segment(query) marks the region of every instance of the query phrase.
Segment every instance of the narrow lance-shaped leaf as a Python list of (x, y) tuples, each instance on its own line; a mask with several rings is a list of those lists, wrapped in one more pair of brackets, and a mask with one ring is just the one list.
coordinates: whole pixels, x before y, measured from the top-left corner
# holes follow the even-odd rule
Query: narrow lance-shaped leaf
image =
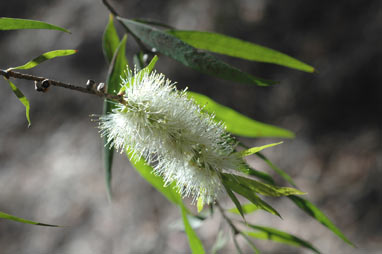
[(158, 176), (153, 173), (153, 168), (148, 165), (147, 165), (143, 159), (139, 159), (133, 158), (132, 153), (127, 151), (127, 155), (131, 163), (139, 174), (148, 182), (155, 188), (165, 196), (168, 200), (177, 205), (183, 205), (182, 200), (180, 194), (176, 192), (175, 188), (175, 184), (171, 184), (165, 187), (165, 184), (163, 180), (160, 176)]
[(305, 212), (325, 226), (345, 242), (354, 247), (356, 246), (348, 239), (346, 237), (331, 221), (322, 211), (309, 201), (300, 197), (294, 196), (289, 196), (290, 199), (300, 208)]
[(203, 210), (204, 206), (204, 201), (202, 197), (199, 197), (197, 200), (197, 212), (199, 213)]
[(230, 188), (223, 180), (223, 184), (227, 193), (235, 205), (237, 210), (244, 220), (245, 220), (244, 213), (244, 211), (239, 201)]
[(134, 21), (142, 23), (149, 25), (161, 27), (169, 29), (173, 29), (175, 28), (167, 24), (164, 24), (164, 23), (153, 20), (145, 19), (134, 19)]
[(244, 150), (237, 153), (239, 153), (241, 157), (245, 157), (253, 154), (263, 150), (267, 148), (275, 146), (284, 143), (282, 142), (277, 142), (279, 143), (274, 143), (265, 145), (258, 147), (253, 147), (246, 150)]
[[(126, 68), (127, 64), (126, 56), (125, 54), (126, 36), (124, 36), (122, 40), (119, 44), (115, 51), (109, 66), (109, 69), (107, 77), (107, 86), (106, 92), (110, 94), (115, 94), (119, 90), (121, 83), (121, 76)], [(111, 192), (112, 170), (112, 165), (114, 152), (114, 148), (109, 147), (107, 138), (105, 136), (104, 141), (104, 161), (106, 182), (108, 197), (111, 200)], [(103, 114), (110, 114), (115, 106), (115, 102), (112, 102), (105, 99), (104, 102), (104, 107)]]
[(157, 51), (178, 61), (186, 66), (201, 72), (207, 74), (220, 78), (241, 83), (254, 84), (261, 86), (266, 86), (274, 84), (275, 82), (255, 77), (236, 68), (228, 64), (205, 52), (200, 52), (195, 48), (172, 35), (148, 25), (130, 20), (118, 17), (119, 20), (123, 22), (124, 25), (128, 27), (131, 32), (146, 44)]
[(25, 70), (33, 68), (42, 63), (48, 60), (58, 57), (73, 55), (73, 54), (77, 53), (77, 50), (68, 49), (66, 50), (57, 50), (46, 52), (23, 65), (9, 68), (8, 70), (20, 69), (24, 69)]
[(276, 197), (294, 195), (302, 195), (307, 194), (303, 192), (294, 188), (288, 187), (280, 187), (273, 185), (264, 183), (251, 179), (239, 176), (235, 176), (234, 178), (231, 178), (231, 180), (244, 187), (253, 190), (253, 191), (262, 195)]
[(0, 20), (0, 30), (10, 30), (31, 29), (43, 29), (56, 30), (65, 32), (70, 33), (69, 31), (61, 27), (60, 27), (43, 22), (34, 20), (24, 19), (1, 17)]
[(215, 114), (215, 119), (219, 121), (223, 121), (226, 127), (227, 131), (233, 134), (241, 136), (254, 138), (259, 137), (268, 137), (289, 138), (294, 138), (294, 133), (288, 130), (282, 128), (267, 124), (256, 121), (246, 116), (245, 116), (230, 108), (217, 103), (208, 97), (204, 95), (193, 92), (187, 91), (189, 97), (195, 100), (195, 102), (202, 106), (205, 111)]
[(120, 43), (119, 37), (115, 28), (113, 20), (114, 18), (112, 14), (110, 14), (108, 23), (104, 31), (102, 41), (102, 46), (104, 55), (108, 63), (110, 63), (111, 62), (115, 52), (118, 47)]
[(30, 224), (40, 226), (55, 227), (59, 227), (61, 226), (55, 225), (42, 223), (29, 220), (28, 220), (11, 215), (3, 212), (0, 212), (0, 218), (4, 219), (11, 220), (22, 223)]
[(244, 165), (244, 166), (237, 168), (237, 170), (251, 176), (253, 176), (264, 181), (265, 182), (274, 185), (275, 183), (272, 177), (268, 174), (264, 172), (260, 171), (257, 170), (252, 168), (248, 165)]
[(26, 112), (26, 116), (28, 123), (28, 127), (32, 126), (31, 125), (30, 114), (30, 105), (29, 101), (24, 95), (10, 80), (6, 79), (10, 86), (13, 92), (17, 97), (22, 104), (24, 105)]
[(281, 219), (281, 215), (272, 207), (264, 201), (257, 196), (254, 191), (247, 187), (248, 186), (243, 186), (239, 184), (235, 178), (238, 177), (233, 175), (223, 174), (223, 183), (230, 187), (231, 190), (246, 198), (250, 201), (260, 209), (264, 210), (270, 213), (279, 216)]
[[(121, 79), (121, 78), (126, 70), (128, 62), (127, 63), (126, 54), (126, 45), (127, 35), (125, 35), (119, 44), (115, 51), (111, 62), (110, 62), (107, 79), (107, 93), (116, 94), (120, 89), (122, 80)], [(113, 108), (114, 104), (115, 103), (107, 103), (108, 107), (106, 113), (110, 113)]]
[(285, 54), (269, 48), (221, 34), (208, 32), (196, 31), (172, 30), (166, 31), (198, 49), (208, 50), (208, 51), (240, 58), (248, 60), (262, 62), (275, 64), (307, 72), (314, 72), (314, 68), (300, 61)]
[[(253, 212), (259, 210), (259, 207), (251, 203), (246, 203), (248, 204), (241, 205), (243, 213), (246, 214), (252, 213)], [(236, 207), (229, 209), (228, 212), (236, 214), (239, 214), (240, 216), (240, 212), (237, 207)]]
[(265, 239), (273, 241), (290, 245), (294, 246), (303, 247), (309, 249), (314, 252), (319, 254), (320, 252), (308, 242), (298, 237), (288, 233), (272, 228), (254, 225), (250, 224), (245, 224), (250, 228), (255, 230), (258, 232), (250, 232), (252, 231), (243, 232), (247, 235), (254, 238), (261, 239)]
[(285, 172), (276, 166), (265, 156), (261, 153), (257, 152), (256, 155), (266, 162), (272, 169), (284, 179), (292, 185), (292, 186), (297, 187), (297, 186), (294, 182), (292, 178)]
[(203, 254), (206, 252), (205, 251), (202, 244), (200, 240), (191, 226), (188, 220), (187, 215), (187, 210), (183, 204), (182, 202), (180, 206), (181, 209), (182, 217), (185, 228), (185, 231), (187, 235), (192, 254)]

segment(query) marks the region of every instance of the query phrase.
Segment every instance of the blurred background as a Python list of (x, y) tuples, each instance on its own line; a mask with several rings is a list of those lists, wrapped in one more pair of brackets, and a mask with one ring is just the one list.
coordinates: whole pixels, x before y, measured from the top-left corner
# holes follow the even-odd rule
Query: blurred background
[[(226, 1), (210, 0), (164, 1), (142, 0), (119, 1), (113, 0), (113, 4), (122, 16), (130, 18), (147, 18), (167, 23), (179, 29), (199, 30), (223, 33), (284, 52), (318, 68), (318, 74), (309, 74), (273, 65), (250, 62), (226, 57), (221, 58), (253, 75), (280, 81), (279, 85), (265, 88), (219, 80), (191, 70), (164, 56), (160, 57), (157, 68), (179, 84), (179, 89), (188, 86), (190, 90), (206, 94), (215, 100), (257, 120), (287, 128), (296, 133), (296, 138), (265, 152), (268, 157), (294, 178), (299, 188), (308, 193), (308, 198), (327, 214), (358, 248), (351, 248), (320, 224), (312, 219), (287, 200), (268, 200), (281, 212), (284, 221), (259, 211), (248, 217), (249, 221), (256, 224), (275, 227), (309, 240), (324, 253), (382, 253), (382, 226), (381, 73), (381, 45), (382, 18), (380, 1), (314, 1), (236, 0)], [(31, 82), (13, 80), (30, 101), (32, 128), (27, 128), (24, 108), (13, 95), (5, 81), (1, 81), (0, 108), (0, 211), (43, 222), (69, 226), (64, 228), (51, 228), (39, 227), (2, 220), (0, 224), (0, 250), (1, 254), (94, 253), (189, 253), (186, 235), (175, 228), (180, 219), (180, 212), (141, 178), (131, 167), (124, 155), (115, 155), (113, 182), (114, 202), (109, 204), (106, 195), (102, 158), (102, 143), (95, 123), (90, 121), (89, 115), (102, 113), (102, 99), (59, 88), (53, 88), (46, 94), (36, 93)], [(65, 27), (71, 31), (71, 35), (53, 31), (0, 31), (0, 69), (20, 65), (44, 52), (57, 49), (79, 49), (76, 55), (56, 59), (26, 72), (83, 86), (88, 78), (104, 82), (107, 70), (101, 47), (101, 37), (108, 18), (108, 12), (100, 1), (83, 0), (21, 1), (0, 1), (0, 16), (35, 19)], [(213, 244), (219, 228), (224, 227), (217, 213), (197, 231), (208, 251)], [(310, 253), (304, 250), (259, 240), (255, 244), (265, 253)], [(260, 145), (280, 139), (242, 139), (247, 145)], [(127, 46), (129, 61), (138, 48), (130, 36)], [(266, 165), (252, 158), (249, 162), (260, 170), (273, 173)], [(235, 253), (231, 240), (220, 253)], [(226, 208), (232, 207), (231, 202), (222, 202)], [(243, 242), (245, 253), (252, 252)], [(275, 176), (280, 184), (286, 184)]]

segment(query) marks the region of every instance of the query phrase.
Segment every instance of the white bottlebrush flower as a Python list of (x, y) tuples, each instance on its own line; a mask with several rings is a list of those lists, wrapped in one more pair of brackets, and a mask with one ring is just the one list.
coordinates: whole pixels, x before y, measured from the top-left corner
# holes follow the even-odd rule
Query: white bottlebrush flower
[(101, 116), (99, 125), (101, 135), (106, 137), (111, 146), (122, 152), (128, 150), (133, 151), (135, 156), (144, 158), (153, 168), (155, 173), (163, 177), (166, 185), (175, 182), (178, 189), (182, 196), (191, 196), (195, 199), (202, 199), (203, 203), (212, 203), (222, 189), (222, 185), (219, 173), (226, 169), (235, 169), (242, 163), (242, 159), (233, 153), (234, 149), (233, 138), (226, 132), (222, 123), (217, 123), (211, 115), (203, 112), (201, 107), (196, 104), (193, 100), (188, 98), (186, 92), (177, 90), (173, 83), (161, 74), (144, 72), (133, 77), (130, 73), (128, 78), (123, 81), (122, 86), (125, 91), (124, 104), (118, 104), (116, 109), (110, 114)]

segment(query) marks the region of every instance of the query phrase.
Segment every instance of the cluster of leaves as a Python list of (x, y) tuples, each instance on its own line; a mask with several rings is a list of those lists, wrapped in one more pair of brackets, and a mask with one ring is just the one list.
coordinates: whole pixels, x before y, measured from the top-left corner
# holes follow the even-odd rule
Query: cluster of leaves
[[(151, 71), (158, 59), (153, 52), (167, 56), (190, 68), (212, 76), (236, 82), (264, 86), (272, 85), (276, 82), (260, 78), (244, 72), (213, 56), (209, 52), (217, 53), (249, 60), (276, 64), (307, 72), (314, 72), (314, 68), (280, 52), (258, 45), (219, 34), (206, 32), (169, 29), (167, 25), (139, 20), (133, 20), (116, 17), (127, 32), (120, 40), (114, 24), (115, 20), (111, 14), (103, 36), (103, 51), (109, 68), (106, 80), (107, 94), (117, 94), (120, 90), (120, 79), (124, 74), (128, 61), (126, 57), (126, 44), (127, 34), (131, 34), (144, 48), (134, 55), (134, 63), (139, 70), (138, 74)], [(225, 173), (221, 175), (225, 189), (235, 207), (229, 210), (223, 211), (224, 217), (233, 229), (234, 241), (239, 252), (241, 251), (236, 241), (237, 235), (245, 238), (256, 253), (258, 251), (250, 238), (264, 239), (307, 248), (316, 253), (320, 252), (308, 242), (288, 233), (275, 229), (249, 223), (245, 220), (245, 216), (260, 209), (280, 217), (279, 213), (259, 196), (281, 197), (286, 196), (303, 211), (321, 223), (347, 243), (352, 244), (324, 213), (309, 201), (298, 196), (305, 193), (291, 187), (282, 187), (276, 186), (272, 176), (264, 172), (256, 170), (249, 165), (241, 171), (243, 176), (234, 175)], [(208, 112), (216, 115), (216, 120), (224, 122), (228, 131), (234, 135), (253, 138), (269, 137), (286, 138), (293, 138), (294, 134), (289, 130), (256, 121), (214, 101), (207, 96), (193, 92), (187, 93)], [(132, 159), (131, 153), (127, 151), (127, 156), (139, 174), (168, 199), (180, 209), (185, 231), (188, 237), (192, 253), (205, 253), (205, 249), (190, 223), (190, 219), (206, 219), (200, 215), (193, 215), (185, 205), (181, 197), (175, 190), (173, 185), (165, 186), (162, 178), (151, 173), (153, 169), (142, 160), (138, 161)], [(4, 18), (0, 18), (0, 30), (31, 29), (50, 29), (69, 32), (62, 28), (38, 21)], [(259, 147), (247, 148), (239, 153), (243, 156), (255, 155), (260, 159), (267, 163), (272, 170), (295, 188), (296, 185), (288, 174), (277, 167), (259, 151), (279, 143)], [(57, 50), (45, 53), (25, 64), (11, 69), (29, 69), (51, 58), (73, 54), (76, 50)], [(104, 151), (107, 190), (111, 199), (111, 189), (113, 150), (106, 145)], [(21, 102), (25, 105), (28, 122), (30, 123), (29, 112), (29, 102), (17, 87), (7, 79), (12, 89)], [(224, 212), (241, 215), (246, 231), (238, 230), (234, 223)], [(29, 221), (4, 213), (0, 213), (0, 218), (9, 219), (21, 222), (47, 226), (46, 224)], [(223, 246), (223, 234), (219, 231), (216, 243), (213, 248), (214, 253)], [(112, 111), (115, 104), (105, 99), (104, 104), (104, 115)], [(242, 205), (236, 195), (246, 198), (250, 202)], [(202, 202), (198, 202), (198, 212), (202, 211)]]

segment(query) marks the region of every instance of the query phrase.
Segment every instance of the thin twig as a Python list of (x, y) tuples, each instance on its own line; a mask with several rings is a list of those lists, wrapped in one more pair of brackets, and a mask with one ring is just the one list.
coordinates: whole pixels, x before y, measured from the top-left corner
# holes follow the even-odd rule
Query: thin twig
[(122, 103), (124, 103), (123, 96), (110, 94), (102, 92), (103, 91), (98, 91), (95, 89), (89, 89), (85, 87), (77, 86), (50, 79), (48, 79), (44, 77), (40, 77), (28, 74), (24, 74), (22, 73), (9, 70), (1, 70), (0, 68), (0, 75), (6, 77), (4, 78), (9, 79), (11, 77), (17, 79), (21, 79), (33, 81), (40, 82), (44, 80), (48, 80), (50, 84), (51, 85), (73, 90), (80, 92), (94, 95)]
[(223, 209), (218, 201), (216, 201), (216, 205), (218, 208), (223, 217), (227, 222), (231, 228), (234, 234), (236, 235), (240, 233), (240, 232), (237, 228), (233, 223), (231, 219), (229, 218), (228, 217), (225, 213), (224, 209)]
[[(152, 51), (147, 48), (137, 36), (133, 33), (131, 31), (120, 19), (117, 19), (120, 24), (124, 27), (127, 32), (131, 34), (139, 46), (143, 53), (152, 53)], [(111, 5), (108, 1), (109, 0), (102, 0), (102, 2), (109, 11), (116, 17), (121, 17), (117, 12)]]

